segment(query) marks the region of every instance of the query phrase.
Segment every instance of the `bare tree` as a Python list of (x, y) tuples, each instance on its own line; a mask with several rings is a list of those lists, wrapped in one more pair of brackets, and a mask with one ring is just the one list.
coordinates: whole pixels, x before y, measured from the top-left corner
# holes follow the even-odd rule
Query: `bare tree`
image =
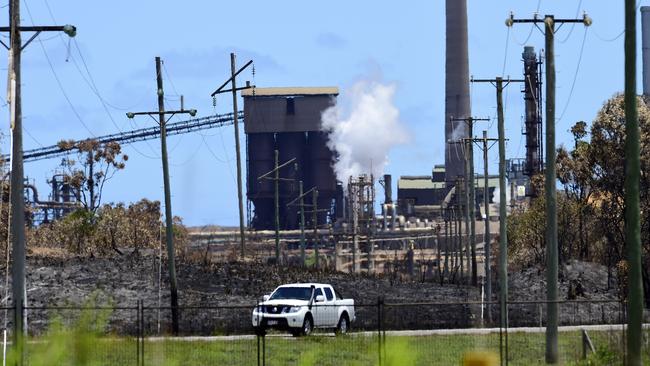
[(112, 178), (117, 171), (124, 169), (128, 156), (122, 153), (120, 144), (116, 142), (101, 143), (96, 140), (91, 139), (82, 141), (66, 140), (62, 140), (57, 144), (61, 149), (68, 150), (76, 150), (77, 155), (77, 159), (67, 159), (65, 166), (67, 170), (64, 178), (67, 183), (77, 192), (78, 198), (85, 210), (93, 213), (98, 209), (101, 204), (102, 194), (105, 183)]

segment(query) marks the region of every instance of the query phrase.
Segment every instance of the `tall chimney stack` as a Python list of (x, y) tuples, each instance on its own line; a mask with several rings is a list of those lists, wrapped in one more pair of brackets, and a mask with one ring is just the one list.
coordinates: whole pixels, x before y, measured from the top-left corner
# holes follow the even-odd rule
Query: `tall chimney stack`
[(644, 6), (640, 8), (641, 13), (642, 35), (642, 66), (643, 88), (643, 94), (650, 97), (650, 6)]
[(446, 68), (445, 91), (445, 179), (449, 188), (459, 175), (463, 175), (464, 157), (462, 146), (450, 142), (467, 137), (468, 129), (464, 121), (451, 121), (455, 118), (465, 118), (470, 117), (469, 76), (468, 45), (467, 8), (466, 0), (446, 0)]

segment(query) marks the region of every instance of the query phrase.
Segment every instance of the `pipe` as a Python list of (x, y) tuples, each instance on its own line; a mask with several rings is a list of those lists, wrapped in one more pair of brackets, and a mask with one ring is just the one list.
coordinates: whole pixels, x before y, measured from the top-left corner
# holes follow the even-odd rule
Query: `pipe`
[(75, 202), (67, 202), (45, 201), (40, 201), (38, 198), (38, 192), (35, 186), (31, 184), (25, 184), (24, 187), (28, 189), (32, 190), (34, 201), (36, 203), (40, 205), (48, 206), (69, 207), (75, 207), (79, 205)]

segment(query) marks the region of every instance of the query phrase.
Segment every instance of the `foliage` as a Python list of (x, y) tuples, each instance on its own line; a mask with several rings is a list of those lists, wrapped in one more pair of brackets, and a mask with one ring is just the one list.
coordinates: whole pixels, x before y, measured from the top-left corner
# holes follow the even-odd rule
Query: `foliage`
[(68, 140), (63, 140), (58, 142), (58, 147), (64, 150), (76, 150), (77, 158), (67, 160), (64, 165), (67, 170), (64, 177), (64, 181), (69, 184), (78, 194), (78, 199), (87, 211), (95, 212), (101, 205), (102, 194), (105, 183), (112, 178), (117, 171), (124, 169), (128, 156), (122, 153), (120, 144), (116, 142), (101, 143), (93, 139), (80, 141)]
[(546, 216), (545, 215), (545, 202), (542, 191), (541, 196), (532, 202), (528, 210), (508, 216), (507, 236), (508, 234), (508, 251), (509, 261), (520, 266), (526, 266), (539, 263), (545, 263), (545, 245), (544, 241)]
[(133, 248), (138, 249), (150, 247), (152, 243), (157, 242), (160, 236), (160, 208), (161, 206), (159, 201), (152, 201), (145, 199), (140, 200), (140, 201), (129, 206), (125, 215), (128, 219), (124, 226), (124, 231), (128, 232), (130, 240), (128, 240)]
[[(188, 252), (189, 238), (189, 232), (187, 228), (183, 223), (182, 218), (178, 216), (174, 216), (172, 222), (172, 227), (173, 239), (174, 247), (176, 255), (183, 259), (184, 259)], [(166, 227), (162, 227), (161, 245), (166, 245), (166, 238), (165, 233)]]
[[(58, 325), (50, 330), (45, 337), (29, 344), (27, 356), (30, 365), (119, 365), (134, 364), (137, 358), (136, 353), (135, 339), (126, 337), (106, 337), (105, 316), (98, 321), (93, 321), (94, 313), (88, 311), (72, 328)], [(498, 360), (499, 336), (494, 334), (469, 334), (386, 337), (383, 352), (383, 364), (396, 366), (407, 365), (457, 365), (470, 360), (488, 362)], [(266, 364), (281, 365), (378, 365), (378, 337), (359, 334), (342, 337), (315, 336), (293, 339), (282, 337), (268, 337), (264, 343)], [(145, 365), (251, 365), (257, 362), (257, 340), (253, 338), (236, 340), (226, 339), (196, 340), (170, 339), (145, 340), (144, 353)], [(605, 365), (622, 364), (624, 356), (623, 332), (594, 331), (590, 333), (597, 351), (581, 361), (582, 352), (581, 333), (576, 331), (559, 333), (559, 351), (562, 362), (568, 365)], [(510, 364), (523, 365), (540, 364), (544, 362), (544, 333), (513, 332), (508, 334), (508, 351)], [(647, 344), (644, 350), (644, 362), (648, 362)]]
[[(146, 248), (158, 248), (161, 227), (159, 210), (160, 202), (143, 199), (126, 207), (123, 203), (113, 204), (105, 204), (94, 213), (84, 209), (80, 209), (59, 220), (33, 228), (27, 229), (28, 241), (29, 246), (62, 247), (72, 253), (79, 255), (105, 255), (111, 252), (123, 253), (120, 248), (132, 248), (138, 250)], [(179, 243), (184, 244), (189, 240), (187, 231), (179, 217), (176, 222), (175, 229)]]
[[(63, 318), (59, 316), (52, 319), (51, 324), (44, 337), (37, 342), (28, 342), (27, 351), (28, 364), (32, 366), (69, 365), (101, 365), (105, 363), (93, 357), (95, 350), (105, 331), (110, 313), (104, 310), (90, 310), (95, 306), (92, 299), (87, 302), (73, 326), (66, 326)], [(11, 349), (7, 360), (9, 365), (18, 364), (17, 354)]]
[[(625, 159), (624, 155), (625, 127), (624, 100), (623, 95), (617, 95), (605, 102), (589, 128), (584, 121), (577, 122), (570, 130), (574, 138), (574, 148), (559, 147), (557, 157), (557, 178), (563, 189), (558, 192), (558, 232), (560, 260), (576, 259), (599, 262), (608, 266), (610, 277), (615, 268), (625, 268), (626, 251), (624, 232), (624, 203)], [(544, 227), (544, 214), (543, 193), (541, 193), (526, 212), (509, 217), (509, 243), (514, 249), (513, 257), (519, 265), (543, 263), (545, 257), (537, 255), (544, 240), (539, 240), (540, 228)], [(641, 231), (643, 250), (643, 275), (646, 294), (650, 294), (650, 201), (650, 108), (642, 97), (637, 97), (641, 142), (641, 176), (640, 181)]]

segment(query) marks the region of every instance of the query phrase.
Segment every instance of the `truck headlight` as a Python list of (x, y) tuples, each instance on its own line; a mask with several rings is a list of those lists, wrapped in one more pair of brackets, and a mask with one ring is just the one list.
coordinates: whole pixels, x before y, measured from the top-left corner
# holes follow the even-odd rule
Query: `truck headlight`
[(295, 306), (287, 308), (286, 312), (289, 313), (295, 313), (300, 311), (302, 307), (298, 306)]

